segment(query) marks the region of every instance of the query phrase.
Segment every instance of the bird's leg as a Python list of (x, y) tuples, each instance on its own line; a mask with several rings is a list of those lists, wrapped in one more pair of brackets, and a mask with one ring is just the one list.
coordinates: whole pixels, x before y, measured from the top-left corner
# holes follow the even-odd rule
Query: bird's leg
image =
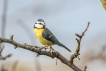
[(47, 48), (48, 50), (48, 46), (46, 44), (44, 50), (45, 48), (45, 52)]
[(42, 46), (37, 49), (40, 51), (40, 52), (36, 54), (38, 55), (35, 57), (38, 57), (40, 55), (42, 49), (45, 49), (46, 50), (45, 46)]
[(50, 51), (55, 52), (56, 52), (51, 46), (50, 47)]
[(56, 52), (51, 46), (47, 46), (48, 50), (49, 48), (52, 56), (53, 51), (54, 52)]
[(46, 45), (44, 46), (42, 46), (38, 48), (40, 50), (45, 49), (46, 52), (46, 49), (50, 49), (50, 46)]
[(42, 46), (38, 49), (40, 50), (45, 49), (45, 46)]

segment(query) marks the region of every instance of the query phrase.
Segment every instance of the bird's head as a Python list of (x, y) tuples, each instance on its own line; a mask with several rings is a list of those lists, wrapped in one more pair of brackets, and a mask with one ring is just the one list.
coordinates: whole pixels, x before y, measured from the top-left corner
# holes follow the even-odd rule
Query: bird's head
[(45, 29), (45, 25), (46, 25), (44, 21), (45, 20), (39, 19), (35, 22), (34, 27), (35, 28), (40, 28), (38, 29), (42, 28), (40, 29)]

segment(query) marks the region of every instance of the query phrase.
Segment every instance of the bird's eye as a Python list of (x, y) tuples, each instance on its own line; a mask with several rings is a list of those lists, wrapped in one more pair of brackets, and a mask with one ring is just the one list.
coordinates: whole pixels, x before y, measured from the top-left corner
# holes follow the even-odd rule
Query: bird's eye
[(43, 23), (38, 23), (41, 24)]

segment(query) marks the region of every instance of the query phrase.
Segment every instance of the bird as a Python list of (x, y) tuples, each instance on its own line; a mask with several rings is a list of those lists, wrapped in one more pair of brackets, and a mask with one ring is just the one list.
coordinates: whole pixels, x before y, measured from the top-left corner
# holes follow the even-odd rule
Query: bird
[(64, 45), (58, 41), (58, 40), (53, 34), (46, 26), (45, 21), (43, 19), (39, 19), (35, 22), (34, 27), (34, 33), (38, 41), (42, 44), (46, 46), (49, 46), (56, 45), (60, 46), (64, 48), (70, 52), (72, 51), (69, 49)]

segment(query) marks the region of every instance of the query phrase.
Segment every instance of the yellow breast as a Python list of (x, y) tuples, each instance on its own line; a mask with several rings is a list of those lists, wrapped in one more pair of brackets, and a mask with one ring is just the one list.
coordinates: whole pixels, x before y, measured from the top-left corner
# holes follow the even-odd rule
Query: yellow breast
[(40, 43), (42, 43), (44, 45), (49, 45), (47, 46), (53, 45), (53, 43), (47, 40), (42, 36), (42, 31), (43, 33), (44, 29), (40, 29), (34, 28), (34, 32), (36, 36), (36, 37)]

